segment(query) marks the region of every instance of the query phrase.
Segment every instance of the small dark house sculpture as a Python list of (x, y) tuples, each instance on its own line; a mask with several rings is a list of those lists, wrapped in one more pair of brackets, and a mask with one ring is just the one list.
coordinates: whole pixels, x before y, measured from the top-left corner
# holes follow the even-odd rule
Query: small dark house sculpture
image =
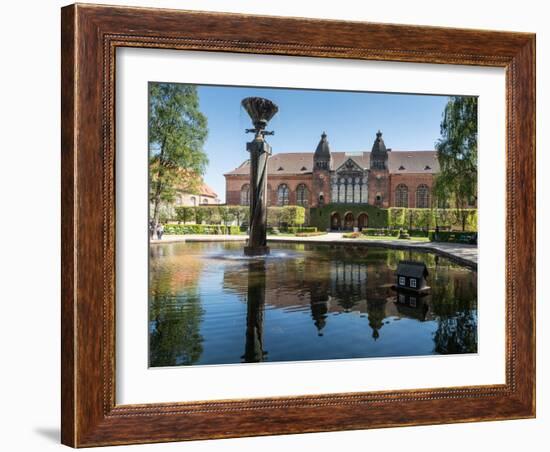
[(396, 271), (396, 281), (395, 290), (405, 290), (417, 292), (426, 292), (430, 289), (427, 285), (426, 279), (428, 275), (428, 271), (426, 266), (423, 262), (409, 261), (400, 261)]

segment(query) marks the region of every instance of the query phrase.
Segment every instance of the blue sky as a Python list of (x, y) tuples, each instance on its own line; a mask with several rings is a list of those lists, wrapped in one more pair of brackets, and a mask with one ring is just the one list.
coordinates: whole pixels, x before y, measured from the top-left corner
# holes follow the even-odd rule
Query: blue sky
[(221, 200), (225, 201), (225, 182), (223, 174), (235, 168), (248, 158), (246, 143), (252, 138), (251, 134), (245, 134), (244, 129), (252, 127), (249, 116), (239, 104), (242, 99), (249, 96), (267, 97), (279, 106), (279, 111), (269, 124), (268, 130), (274, 130), (276, 135), (267, 137), (274, 153), (285, 152), (313, 152), (317, 146), (321, 133), (325, 131), (333, 151), (357, 152), (370, 150), (378, 128), (382, 131), (386, 146), (395, 150), (432, 150), (440, 134), (440, 123), (447, 96), (309, 90), (239, 87), (208, 86), (200, 85), (198, 89), (201, 110), (208, 119), (209, 135), (204, 148), (208, 155), (210, 162), (204, 179), (218, 194)]

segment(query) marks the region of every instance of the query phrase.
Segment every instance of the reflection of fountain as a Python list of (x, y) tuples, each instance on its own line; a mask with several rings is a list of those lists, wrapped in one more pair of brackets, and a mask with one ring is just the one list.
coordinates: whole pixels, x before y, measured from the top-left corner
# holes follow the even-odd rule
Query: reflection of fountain
[(277, 112), (278, 108), (274, 103), (267, 99), (256, 97), (250, 97), (242, 100), (241, 104), (253, 121), (254, 128), (245, 131), (255, 133), (254, 139), (247, 143), (247, 149), (250, 153), (250, 195), (249, 199), (250, 205), (249, 236), (248, 244), (244, 249), (245, 254), (251, 256), (269, 254), (266, 238), (267, 226), (267, 204), (266, 200), (267, 186), (267, 161), (272, 149), (265, 140), (265, 135), (271, 135), (275, 132), (265, 131), (267, 124)]
[(246, 335), (245, 352), (242, 358), (244, 362), (262, 362), (267, 353), (263, 351), (263, 319), (265, 303), (266, 283), (266, 272), (265, 263), (262, 259), (255, 261), (251, 261), (248, 266), (248, 289), (247, 304)]
[(318, 332), (318, 336), (324, 336), (322, 331), (326, 325), (326, 322), (330, 305), (330, 297), (328, 293), (328, 289), (327, 284), (318, 281), (312, 283), (309, 288), (311, 308), (311, 314)]

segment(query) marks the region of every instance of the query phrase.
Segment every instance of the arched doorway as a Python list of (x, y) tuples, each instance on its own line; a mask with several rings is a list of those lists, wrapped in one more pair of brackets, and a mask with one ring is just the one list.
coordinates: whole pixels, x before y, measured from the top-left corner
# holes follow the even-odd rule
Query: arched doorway
[(354, 216), (352, 212), (349, 212), (345, 214), (344, 221), (344, 229), (349, 230), (353, 229), (354, 225), (354, 220), (355, 220)]
[(361, 230), (368, 227), (368, 214), (364, 213), (361, 213), (358, 217), (357, 221), (359, 230)]
[(342, 225), (341, 224), (341, 217), (339, 213), (337, 212), (335, 212), (331, 214), (331, 229), (336, 230), (340, 230)]

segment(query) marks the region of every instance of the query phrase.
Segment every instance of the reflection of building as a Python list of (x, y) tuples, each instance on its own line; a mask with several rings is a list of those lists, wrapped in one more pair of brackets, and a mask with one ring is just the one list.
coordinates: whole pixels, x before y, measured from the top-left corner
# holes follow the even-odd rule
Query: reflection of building
[(221, 204), (217, 194), (206, 183), (202, 183), (197, 193), (188, 193), (181, 190), (178, 190), (175, 197), (175, 206), (189, 206), (210, 205), (214, 205)]
[(402, 316), (409, 318), (413, 318), (422, 321), (430, 320), (434, 317), (429, 313), (429, 309), (431, 297), (426, 295), (403, 292), (399, 291), (396, 296), (392, 298), (398, 313)]
[[(336, 215), (332, 215), (331, 226), (336, 228), (357, 226), (361, 228), (368, 225), (368, 212), (354, 212), (338, 209), (338, 206), (353, 205), (369, 205), (383, 208), (392, 207), (405, 207), (428, 208), (431, 204), (431, 192), (434, 176), (439, 170), (439, 166), (436, 151), (394, 151), (386, 148), (381, 132), (378, 132), (370, 153), (365, 151), (356, 153), (332, 152), (327, 139), (327, 135), (323, 133), (315, 152), (289, 153), (279, 153), (271, 156), (268, 162), (268, 205), (301, 205), (305, 207), (319, 207), (329, 204), (334, 206)], [(237, 168), (225, 174), (226, 180), (226, 195), (227, 205), (247, 205), (249, 201), (249, 162), (245, 161)]]

